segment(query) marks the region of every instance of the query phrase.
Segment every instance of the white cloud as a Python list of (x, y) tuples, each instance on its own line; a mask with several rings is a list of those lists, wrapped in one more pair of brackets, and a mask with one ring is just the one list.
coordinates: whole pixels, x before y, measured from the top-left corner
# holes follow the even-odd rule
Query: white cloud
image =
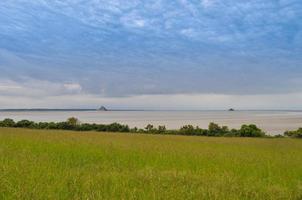
[(0, 93), (1, 91), (4, 92), (2, 91), (9, 92), (7, 91), (22, 89), (22, 87), (17, 85), (9, 85), (0, 83)]
[(142, 28), (146, 26), (147, 24), (147, 20), (142, 17), (139, 13), (135, 12), (132, 12), (127, 14), (123, 16), (122, 16), (120, 20), (123, 25), (128, 28)]
[(195, 37), (197, 33), (196, 32), (195, 30), (191, 28), (186, 28), (188, 29), (183, 29), (179, 32), (183, 35), (189, 37)]
[(26, 90), (23, 86), (18, 83), (11, 80), (0, 80), (0, 98), (2, 94), (3, 95), (5, 96), (8, 95), (8, 96), (16, 94), (23, 94)]
[(180, 3), (192, 16), (197, 17), (197, 16), (199, 12), (196, 6), (189, 1), (187, 0), (179, 0)]
[(80, 84), (76, 83), (66, 83), (62, 85), (64, 86), (66, 90), (73, 92), (80, 92), (82, 90), (82, 86)]
[(62, 95), (79, 94), (82, 90), (82, 88), (80, 84), (76, 83), (67, 83), (53, 82), (41, 80), (37, 80), (28, 78), (24, 78), (21, 82), (17, 82), (10, 80), (0, 80), (0, 98), (3, 97), (13, 98), (16, 97), (20, 98), (21, 97), (31, 98), (44, 97), (58, 96)]
[(204, 8), (207, 8), (213, 5), (214, 4), (214, 0), (201, 0), (201, 3)]
[(141, 19), (137, 20), (135, 20), (133, 21), (136, 26), (139, 27), (144, 27), (145, 25), (145, 21)]

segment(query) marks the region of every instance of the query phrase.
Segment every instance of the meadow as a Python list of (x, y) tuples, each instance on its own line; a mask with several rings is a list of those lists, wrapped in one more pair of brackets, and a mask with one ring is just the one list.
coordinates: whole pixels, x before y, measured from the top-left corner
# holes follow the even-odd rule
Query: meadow
[(37, 130), (17, 128), (0, 128), (0, 199), (159, 199), (227, 199), (231, 200), (242, 199), (269, 199), (273, 200), (284, 199), (302, 199), (302, 140), (290, 138), (265, 138), (211, 137), (133, 134), (125, 133), (80, 132), (56, 130)]

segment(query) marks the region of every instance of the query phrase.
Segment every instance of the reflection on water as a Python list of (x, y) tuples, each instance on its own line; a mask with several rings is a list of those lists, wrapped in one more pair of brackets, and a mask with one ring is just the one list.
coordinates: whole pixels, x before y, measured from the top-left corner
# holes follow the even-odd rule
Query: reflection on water
[(297, 129), (298, 127), (302, 127), (302, 112), (284, 111), (237, 111), (233, 112), (223, 111), (110, 111), (106, 112), (96, 111), (43, 111), (39, 112), (0, 112), (0, 119), (11, 118), (16, 120), (27, 119), (35, 121), (63, 121), (72, 116), (79, 118), (81, 122), (98, 123), (104, 123), (104, 124), (116, 122), (127, 124), (131, 127), (137, 126), (138, 127), (144, 127), (148, 124), (159, 125), (164, 125), (169, 129), (179, 128), (184, 125), (189, 124), (206, 128), (209, 123), (213, 122), (228, 126), (231, 128), (238, 128), (243, 124), (248, 124), (253, 123), (259, 126), (259, 127), (272, 134), (281, 134), (286, 130)]

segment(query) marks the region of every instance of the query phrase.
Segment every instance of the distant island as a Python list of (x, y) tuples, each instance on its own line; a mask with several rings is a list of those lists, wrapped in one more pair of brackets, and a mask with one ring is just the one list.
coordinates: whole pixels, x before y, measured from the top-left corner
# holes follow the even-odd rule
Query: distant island
[(235, 111), (235, 109), (231, 108), (227, 111)]
[(108, 111), (108, 109), (106, 107), (102, 106), (96, 110), (101, 111)]

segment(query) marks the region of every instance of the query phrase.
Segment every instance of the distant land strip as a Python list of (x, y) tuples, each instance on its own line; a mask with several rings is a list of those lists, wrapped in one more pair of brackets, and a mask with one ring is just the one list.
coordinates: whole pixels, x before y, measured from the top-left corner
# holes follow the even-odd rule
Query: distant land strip
[[(94, 109), (49, 109), (41, 108), (38, 108), (34, 109), (0, 109), (0, 112), (35, 112), (52, 111), (83, 111), (101, 111), (101, 112), (104, 110)], [(148, 110), (130, 109), (109, 109), (104, 112), (109, 111), (146, 111)]]
[[(218, 124), (211, 122), (208, 127), (208, 129), (203, 129), (197, 126), (187, 125), (183, 126), (179, 129), (169, 130), (164, 126), (160, 126), (156, 127), (151, 124), (149, 124), (143, 129), (135, 127), (131, 128), (127, 125), (117, 123), (105, 124), (97, 124), (81, 123), (78, 119), (74, 117), (69, 117), (66, 121), (58, 122), (36, 122), (27, 120), (23, 120), (15, 122), (13, 119), (7, 118), (1, 121), (0, 122), (0, 127), (17, 128), (44, 129), (70, 130), (79, 131), (90, 131), (113, 132), (142, 133), (149, 134), (176, 135), (199, 136), (231, 137), (263, 137), (272, 138), (254, 124), (243, 124), (240, 129), (230, 129), (226, 126), (219, 126)], [(302, 127), (297, 130), (293, 131), (287, 131), (282, 135), (277, 135), (273, 137), (281, 137), (285, 137), (302, 138)]]
[[(219, 112), (223, 111), (230, 112), (229, 110), (219, 109), (213, 110), (215, 109), (203, 109), (205, 110), (193, 109), (108, 109), (104, 110), (88, 108), (87, 109), (77, 108), (68, 108), (64, 109), (58, 108), (53, 109), (51, 108), (18, 108), (14, 109), (8, 108), (10, 109), (0, 109), (0, 112), (31, 112), (56, 111), (61, 112), (59, 111), (64, 111), (68, 112), (73, 111), (119, 111), (172, 111), (170, 112), (177, 111), (197, 112)], [(254, 112), (258, 112), (256, 111), (263, 112), (302, 112), (302, 110), (286, 109), (243, 109), (241, 110), (237, 110), (231, 111), (234, 112), (234, 111), (241, 112), (249, 112), (247, 111)]]

